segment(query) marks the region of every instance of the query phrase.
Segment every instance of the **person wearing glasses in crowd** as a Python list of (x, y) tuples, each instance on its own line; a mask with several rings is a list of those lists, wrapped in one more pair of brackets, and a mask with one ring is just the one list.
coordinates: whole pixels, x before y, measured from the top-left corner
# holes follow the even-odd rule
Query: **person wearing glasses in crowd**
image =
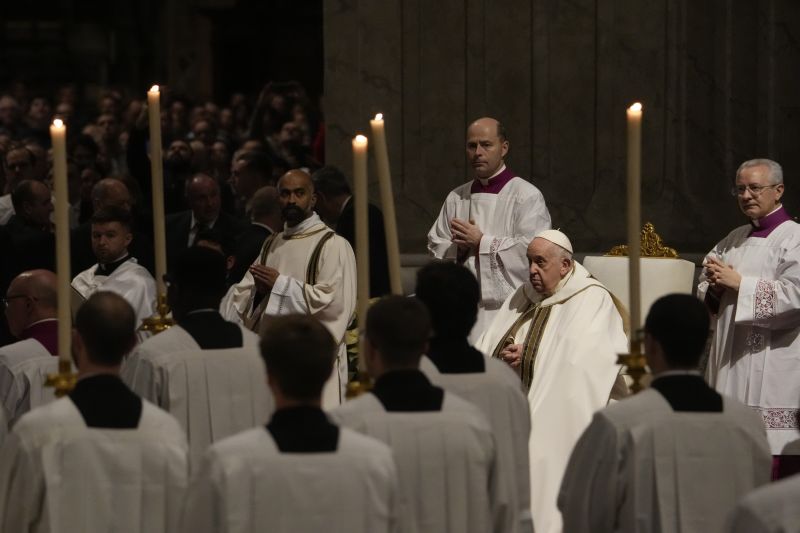
[(736, 398), (758, 412), (764, 421), (773, 458), (773, 477), (782, 477), (800, 468), (800, 456), (787, 454), (783, 449), (796, 438), (800, 400), (800, 228), (781, 204), (784, 188), (782, 167), (770, 159), (754, 159), (742, 163), (737, 172), (732, 192), (748, 223), (733, 230), (707, 254), (699, 280), (698, 295), (712, 313), (712, 338), (706, 377), (709, 383), (721, 393)]

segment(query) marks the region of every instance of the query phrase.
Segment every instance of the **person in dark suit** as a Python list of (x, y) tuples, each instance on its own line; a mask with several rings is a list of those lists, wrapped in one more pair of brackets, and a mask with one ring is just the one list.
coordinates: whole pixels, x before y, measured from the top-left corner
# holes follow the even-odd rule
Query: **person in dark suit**
[(205, 174), (196, 174), (186, 184), (186, 200), (191, 209), (171, 215), (166, 218), (166, 235), (168, 270), (175, 261), (179, 253), (191, 246), (194, 242), (198, 232), (213, 228), (220, 236), (226, 246), (232, 248), (237, 236), (242, 230), (242, 224), (232, 216), (221, 211), (221, 196), (219, 184), (214, 178)]
[[(312, 174), (317, 200), (315, 210), (323, 220), (350, 243), (355, 253), (357, 254), (355, 239), (355, 218), (352, 192), (342, 171), (333, 166), (325, 166)], [(383, 215), (379, 208), (370, 203), (368, 207), (370, 284), (370, 297), (377, 297), (390, 293), (387, 251)]]
[(278, 197), (278, 190), (273, 186), (266, 186), (257, 190), (251, 199), (249, 208), (250, 218), (250, 224), (239, 236), (234, 247), (234, 262), (228, 277), (229, 284), (238, 283), (242, 279), (250, 265), (257, 259), (266, 238), (270, 235), (281, 231), (283, 226), (280, 203)]
[(12, 265), (12, 275), (16, 275), (23, 271), (38, 269), (55, 270), (55, 241), (50, 220), (50, 216), (53, 211), (50, 189), (42, 182), (37, 180), (23, 180), (16, 185), (11, 194), (12, 202), (15, 212), (11, 217), (5, 227), (10, 237), (15, 252)]

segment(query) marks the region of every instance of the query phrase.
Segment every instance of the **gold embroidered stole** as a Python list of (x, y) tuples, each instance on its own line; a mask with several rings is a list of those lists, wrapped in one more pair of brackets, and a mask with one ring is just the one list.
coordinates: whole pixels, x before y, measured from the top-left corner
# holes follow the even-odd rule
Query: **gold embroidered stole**
[(541, 307), (539, 302), (530, 305), (518, 318), (507, 331), (491, 356), (498, 359), (503, 349), (512, 344), (519, 329), (528, 320), (532, 321), (524, 342), (520, 368), (520, 376), (526, 389), (529, 390), (533, 381), (535, 361), (540, 343), (543, 336), (550, 314), (552, 306)]

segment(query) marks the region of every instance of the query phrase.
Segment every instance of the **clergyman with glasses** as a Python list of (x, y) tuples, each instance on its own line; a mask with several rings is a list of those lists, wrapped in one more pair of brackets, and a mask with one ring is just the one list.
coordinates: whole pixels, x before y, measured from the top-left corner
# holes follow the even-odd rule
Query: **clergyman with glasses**
[(733, 230), (707, 254), (697, 293), (712, 313), (712, 341), (706, 375), (707, 381), (721, 393), (735, 398), (754, 409), (762, 416), (773, 456), (773, 476), (782, 477), (800, 466), (800, 456), (789, 454), (787, 446), (797, 436), (800, 401), (800, 226), (789, 215), (781, 203), (784, 190), (782, 167), (770, 159), (755, 159), (743, 162), (737, 171), (732, 193), (749, 222)]

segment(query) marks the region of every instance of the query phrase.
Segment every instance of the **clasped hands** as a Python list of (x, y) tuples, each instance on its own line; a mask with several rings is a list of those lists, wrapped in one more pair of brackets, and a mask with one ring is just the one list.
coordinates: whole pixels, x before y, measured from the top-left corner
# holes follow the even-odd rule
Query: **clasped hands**
[(709, 284), (718, 294), (727, 289), (731, 289), (738, 292), (741, 281), (741, 276), (738, 272), (734, 270), (733, 266), (726, 264), (713, 256), (709, 256), (704, 263), (705, 268), (704, 273)]
[(452, 218), (450, 228), (452, 236), (451, 241), (457, 245), (460, 250), (477, 253), (480, 248), (480, 244), (483, 234), (474, 221), (467, 221), (456, 218)]
[(254, 264), (249, 267), (249, 271), (253, 277), (257, 293), (262, 294), (270, 293), (280, 274), (276, 269), (259, 264)]
[(512, 368), (516, 369), (520, 368), (523, 351), (523, 345), (519, 344), (510, 344), (501, 350), (499, 357), (502, 361), (506, 362)]

